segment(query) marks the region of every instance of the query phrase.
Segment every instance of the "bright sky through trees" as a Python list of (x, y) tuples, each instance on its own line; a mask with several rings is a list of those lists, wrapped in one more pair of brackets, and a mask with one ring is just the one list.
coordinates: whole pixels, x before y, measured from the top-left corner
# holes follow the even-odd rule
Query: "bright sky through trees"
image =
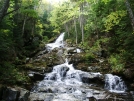
[(52, 4), (56, 4), (61, 3), (65, 1), (69, 1), (67, 0), (45, 0), (48, 2)]

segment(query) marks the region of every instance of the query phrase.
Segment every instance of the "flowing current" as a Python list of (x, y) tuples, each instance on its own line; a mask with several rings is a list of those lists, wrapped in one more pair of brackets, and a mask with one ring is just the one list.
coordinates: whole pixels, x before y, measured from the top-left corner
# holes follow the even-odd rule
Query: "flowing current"
[(105, 89), (106, 89), (112, 92), (116, 92), (119, 93), (127, 91), (125, 90), (127, 89), (125, 84), (123, 80), (119, 77), (115, 75), (110, 74), (106, 74), (105, 77)]
[[(52, 72), (48, 73), (45, 74), (44, 80), (38, 83), (33, 89), (33, 95), (35, 92), (37, 97), (38, 95), (38, 100), (51, 101), (92, 101), (96, 101), (102, 99), (102, 100), (108, 98), (107, 95), (108, 95), (106, 91), (107, 90), (111, 91), (112, 92), (116, 92), (118, 93), (123, 92), (121, 93), (125, 92), (126, 88), (125, 84), (120, 77), (112, 75), (113, 74), (106, 74), (105, 76), (99, 73), (85, 72), (80, 70), (76, 70), (73, 66), (73, 64), (69, 64), (67, 59), (66, 58), (66, 62), (62, 64), (54, 66)], [(62, 33), (54, 43), (47, 44), (46, 46), (49, 51), (54, 50), (52, 49), (56, 48), (64, 47), (63, 38), (64, 40), (64, 34), (66, 33)], [(103, 86), (97, 87), (100, 85), (98, 84), (94, 84), (94, 81), (100, 82), (103, 78), (105, 78), (105, 82), (104, 82)], [(92, 98), (96, 99), (98, 99), (96, 100), (92, 100)], [(32, 99), (35, 100), (37, 99)], [(126, 101), (128, 100), (123, 100)], [(109, 96), (111, 96), (110, 94)]]
[(65, 33), (62, 33), (57, 39), (54, 43), (50, 43), (46, 45), (47, 50), (50, 51), (54, 49), (55, 48), (65, 47), (64, 46), (64, 45), (63, 41)]

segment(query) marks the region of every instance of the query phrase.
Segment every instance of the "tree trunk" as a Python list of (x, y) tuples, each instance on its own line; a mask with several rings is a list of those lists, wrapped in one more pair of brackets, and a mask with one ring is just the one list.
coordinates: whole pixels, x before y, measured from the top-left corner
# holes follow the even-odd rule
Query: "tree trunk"
[(84, 42), (84, 28), (83, 21), (83, 17), (82, 20), (82, 24), (81, 28), (82, 32), (82, 42)]
[(25, 24), (26, 24), (27, 17), (25, 17), (23, 23), (22, 32), (22, 36), (23, 38), (25, 28)]
[(125, 0), (125, 3), (129, 14), (130, 20), (131, 18), (131, 24), (134, 32), (134, 17), (133, 12), (130, 6), (130, 4), (128, 0)]
[(9, 7), (9, 4), (10, 0), (4, 0), (3, 3), (3, 4), (0, 10), (0, 24), (2, 20), (6, 14)]
[(83, 2), (80, 7), (80, 13), (82, 13), (80, 16), (80, 24), (82, 37), (82, 44), (84, 41), (84, 22), (83, 9), (83, 5), (84, 7)]
[(74, 24), (76, 36), (76, 45), (78, 42), (78, 36), (76, 23), (76, 18), (74, 18)]
[(69, 36), (69, 30), (68, 25), (69, 24), (65, 23), (65, 29), (68, 34), (68, 38)]
[(34, 36), (35, 28), (35, 21), (33, 19), (32, 31), (31, 30), (32, 34), (31, 32), (32, 36)]

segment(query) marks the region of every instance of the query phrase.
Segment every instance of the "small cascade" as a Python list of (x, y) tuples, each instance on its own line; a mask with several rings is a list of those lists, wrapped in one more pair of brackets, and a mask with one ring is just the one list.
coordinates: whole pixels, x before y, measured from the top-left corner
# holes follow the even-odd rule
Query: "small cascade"
[(53, 67), (53, 71), (50, 73), (46, 74), (45, 79), (45, 80), (49, 80), (62, 81), (63, 83), (70, 84), (75, 82), (79, 83), (77, 82), (81, 83), (81, 81), (80, 74), (85, 73), (79, 70), (75, 70), (72, 64), (68, 64), (67, 60), (64, 64), (58, 65)]
[[(44, 80), (40, 82), (33, 88), (33, 92), (36, 93), (45, 92), (47, 95), (47, 93), (51, 93), (58, 94), (54, 96), (59, 98), (55, 101), (87, 101), (86, 97), (88, 92), (90, 91), (89, 85), (87, 83), (83, 83), (83, 80), (81, 79), (91, 79), (96, 78), (101, 76), (103, 74), (97, 73), (90, 73), (75, 69), (72, 64), (68, 64), (68, 62), (66, 58), (66, 62), (60, 65), (58, 65), (54, 66), (52, 72), (45, 74), (45, 76)], [(63, 98), (62, 97), (65, 93), (67, 97)]]
[[(53, 101), (101, 101), (111, 101), (116, 100), (115, 98), (117, 94), (117, 97), (120, 99), (117, 101), (128, 101), (128, 98), (130, 99), (129, 101), (132, 99), (130, 95), (128, 95), (125, 93), (124, 92), (126, 91), (126, 87), (125, 84), (120, 77), (110, 74), (106, 74), (105, 77), (105, 83), (104, 80), (104, 75), (100, 74), (102, 73), (85, 72), (80, 70), (76, 70), (73, 66), (73, 64), (69, 64), (68, 60), (66, 59), (65, 58), (65, 63), (58, 65), (54, 66), (52, 72), (48, 73), (45, 74), (44, 80), (41, 81), (34, 86), (31, 92), (30, 99), (29, 101)], [(54, 43), (51, 43), (46, 45), (47, 51), (51, 52), (54, 48), (58, 48), (64, 47), (64, 41), (63, 43), (64, 33), (62, 33)], [(79, 53), (83, 51), (79, 49), (78, 49), (73, 53)], [(123, 92), (125, 95), (118, 96), (119, 93), (123, 94)], [(76, 49), (72, 48), (69, 49), (74, 51)], [(107, 90), (111, 91), (110, 93), (106, 91)], [(115, 96), (114, 94), (116, 93), (116, 95)], [(122, 99), (124, 100), (119, 100)], [(104, 86), (105, 84), (105, 88)]]
[(65, 33), (62, 33), (56, 40), (54, 43), (50, 43), (46, 45), (46, 49), (49, 51), (53, 50), (55, 48), (60, 48), (64, 46), (63, 40), (64, 38)]
[(65, 33), (64, 32), (56, 39), (55, 44), (63, 44), (63, 41)]
[(126, 86), (123, 80), (119, 77), (115, 75), (110, 74), (106, 74), (105, 77), (105, 89), (106, 89), (112, 92), (118, 92), (116, 93), (120, 92), (119, 93), (127, 91), (126, 90)]

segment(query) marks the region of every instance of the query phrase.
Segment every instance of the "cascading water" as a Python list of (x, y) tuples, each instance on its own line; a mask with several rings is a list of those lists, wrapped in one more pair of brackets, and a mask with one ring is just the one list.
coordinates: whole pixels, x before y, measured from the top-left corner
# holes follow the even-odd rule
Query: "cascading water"
[(55, 48), (59, 48), (64, 46), (63, 40), (64, 38), (65, 33), (62, 33), (56, 40), (54, 43), (50, 43), (46, 45), (47, 50), (50, 51), (54, 49)]
[[(95, 88), (89, 85), (93, 82), (90, 82), (95, 79), (100, 80), (103, 78), (103, 75), (99, 73), (85, 72), (80, 70), (76, 70), (73, 66), (73, 65), (68, 63), (67, 59), (66, 58), (66, 62), (62, 64), (54, 66), (52, 72), (48, 73), (45, 74), (44, 80), (40, 82), (34, 87), (30, 96), (30, 101), (40, 100), (49, 101), (90, 101), (90, 97), (91, 99), (91, 101), (96, 101), (101, 99), (101, 101), (107, 99), (111, 97), (111, 95), (108, 95), (106, 91), (102, 88)], [(126, 89), (126, 88), (123, 81), (122, 81), (120, 77), (116, 76), (114, 76), (111, 74), (106, 74), (105, 79), (105, 89), (109, 90), (113, 92), (117, 92), (122, 91), (123, 93)], [(53, 43), (51, 43), (46, 45), (48, 51), (50, 51), (56, 48), (64, 47), (63, 39), (64, 37), (64, 33), (62, 33), (57, 40)], [(81, 52), (79, 51), (81, 50), (77, 50), (77, 53)], [(97, 99), (97, 100), (94, 100), (92, 98)], [(126, 101), (128, 100), (123, 100)]]
[[(43, 81), (39, 82), (37, 86), (34, 88), (33, 92), (44, 92), (51, 93), (49, 92), (56, 94), (54, 99), (56, 99), (51, 101), (87, 101), (87, 97), (86, 99), (87, 93), (92, 89), (90, 89), (88, 84), (82, 82), (83, 77), (91, 78), (92, 80), (92, 78), (103, 76), (99, 73), (92, 73), (82, 72), (84, 71), (74, 69), (73, 65), (72, 64), (68, 64), (68, 62), (65, 63), (60, 65), (58, 65), (53, 67), (53, 71), (50, 73), (45, 74), (45, 77)], [(65, 96), (67, 97), (62, 97)]]
[(116, 93), (120, 92), (118, 93), (122, 92), (125, 92), (126, 90), (127, 89), (125, 84), (123, 80), (119, 77), (115, 75), (110, 74), (106, 74), (105, 77), (105, 89), (106, 89), (112, 92), (118, 92)]

